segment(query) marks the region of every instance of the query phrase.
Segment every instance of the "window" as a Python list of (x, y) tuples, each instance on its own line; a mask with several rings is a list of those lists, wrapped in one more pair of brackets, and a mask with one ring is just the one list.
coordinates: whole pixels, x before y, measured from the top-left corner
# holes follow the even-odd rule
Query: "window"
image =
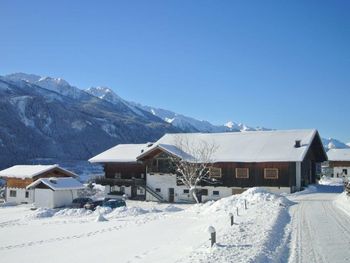
[(210, 177), (215, 178), (221, 178), (221, 168), (215, 167), (210, 167), (209, 169), (209, 173)]
[(121, 173), (117, 172), (116, 174), (115, 172), (114, 178), (117, 179), (121, 179)]
[(213, 191), (213, 195), (215, 196), (219, 196), (219, 191)]
[(183, 192), (185, 194), (189, 194), (189, 189), (184, 189)]
[(17, 192), (15, 191), (17, 190), (10, 190), (10, 194), (9, 192), (10, 196), (11, 197), (16, 197)]
[(142, 187), (138, 187), (139, 193), (139, 194), (144, 195), (144, 189)]
[(119, 189), (119, 190), (121, 193), (125, 193), (125, 187), (121, 186)]
[(206, 196), (208, 195), (208, 189), (201, 189), (200, 191), (201, 195)]
[(29, 198), (29, 192), (27, 190), (25, 193), (25, 198)]
[(343, 169), (342, 173), (344, 174), (342, 175), (347, 175), (347, 169)]
[(155, 188), (156, 193), (157, 192), (161, 192), (161, 188)]
[(249, 177), (249, 168), (236, 168), (236, 178), (244, 179), (248, 179)]
[(265, 168), (264, 171), (264, 179), (278, 179), (278, 169), (276, 168)]

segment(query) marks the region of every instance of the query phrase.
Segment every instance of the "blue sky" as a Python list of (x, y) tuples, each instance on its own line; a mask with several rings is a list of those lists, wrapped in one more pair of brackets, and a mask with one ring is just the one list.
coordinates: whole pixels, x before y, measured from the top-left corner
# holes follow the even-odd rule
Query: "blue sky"
[(245, 123), (252, 126), (262, 126), (280, 129), (303, 128), (318, 128), (322, 137), (334, 137), (350, 143), (350, 1), (307, 1), (303, 0), (284, 1), (103, 1), (33, 1), (1, 0), (0, 5), (0, 75), (16, 72), (25, 72), (64, 78), (72, 84), (82, 88), (99, 85), (109, 86), (123, 98), (144, 104), (168, 109), (200, 119), (206, 119), (218, 125), (229, 120)]

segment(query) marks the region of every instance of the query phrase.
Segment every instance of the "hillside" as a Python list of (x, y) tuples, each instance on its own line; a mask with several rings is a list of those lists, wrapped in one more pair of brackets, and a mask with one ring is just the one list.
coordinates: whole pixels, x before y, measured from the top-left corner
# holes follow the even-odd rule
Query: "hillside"
[(1, 124), (0, 131), (0, 164), (1, 168), (18, 163), (30, 163), (32, 159), (39, 158), (72, 159), (84, 160), (118, 143), (133, 143), (157, 140), (166, 132), (178, 132), (176, 128), (157, 117), (140, 109), (141, 115), (136, 113), (127, 106), (122, 104), (118, 105), (107, 102), (69, 85), (67, 82), (59, 79), (43, 78), (33, 75), (20, 74), (0, 77), (0, 120)]

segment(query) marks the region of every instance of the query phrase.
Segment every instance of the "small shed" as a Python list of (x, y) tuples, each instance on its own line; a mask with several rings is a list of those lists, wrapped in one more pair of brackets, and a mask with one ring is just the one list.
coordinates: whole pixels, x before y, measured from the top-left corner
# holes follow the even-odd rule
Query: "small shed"
[(78, 198), (78, 191), (84, 188), (84, 185), (75, 179), (71, 177), (61, 178), (41, 178), (37, 180), (31, 184), (27, 186), (27, 190), (32, 189), (34, 194), (33, 196), (35, 207), (52, 208), (57, 208), (66, 206), (71, 205), (73, 199)]

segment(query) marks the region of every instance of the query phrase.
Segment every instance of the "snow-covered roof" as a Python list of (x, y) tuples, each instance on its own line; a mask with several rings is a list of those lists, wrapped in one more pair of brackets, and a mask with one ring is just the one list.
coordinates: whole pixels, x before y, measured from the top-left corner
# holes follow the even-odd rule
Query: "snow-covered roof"
[[(311, 130), (285, 130), (263, 131), (229, 132), (231, 133), (204, 133), (170, 134), (166, 134), (151, 147), (145, 150), (137, 159), (140, 159), (152, 151), (158, 148), (165, 150), (178, 156), (190, 160), (192, 158), (184, 155), (182, 150), (175, 147), (179, 141), (188, 141), (194, 147), (204, 142), (211, 144), (216, 146), (216, 150), (212, 156), (212, 162), (294, 162), (303, 160), (313, 140), (318, 131), (313, 129)], [(295, 147), (296, 140), (300, 140), (300, 147)]]
[(350, 148), (345, 148), (343, 149), (330, 149), (327, 153), (329, 162), (330, 161), (350, 161)]
[(60, 167), (56, 164), (54, 165), (16, 165), (1, 171), (0, 172), (0, 177), (4, 177), (9, 178), (7, 177), (14, 178), (32, 178), (36, 176), (49, 171), (57, 168), (64, 171), (72, 176), (77, 176), (77, 175), (71, 172)]
[(58, 178), (41, 178), (32, 183), (26, 187), (27, 189), (34, 188), (39, 184), (42, 183), (46, 185), (53, 190), (72, 190), (83, 189), (84, 187), (85, 186), (75, 179), (71, 177), (60, 177)]
[(150, 143), (145, 143), (147, 144), (120, 144), (105, 151), (90, 159), (89, 158), (89, 162), (94, 163), (118, 162), (137, 162), (137, 156), (141, 154), (143, 150), (149, 148), (147, 147), (151, 145)]

